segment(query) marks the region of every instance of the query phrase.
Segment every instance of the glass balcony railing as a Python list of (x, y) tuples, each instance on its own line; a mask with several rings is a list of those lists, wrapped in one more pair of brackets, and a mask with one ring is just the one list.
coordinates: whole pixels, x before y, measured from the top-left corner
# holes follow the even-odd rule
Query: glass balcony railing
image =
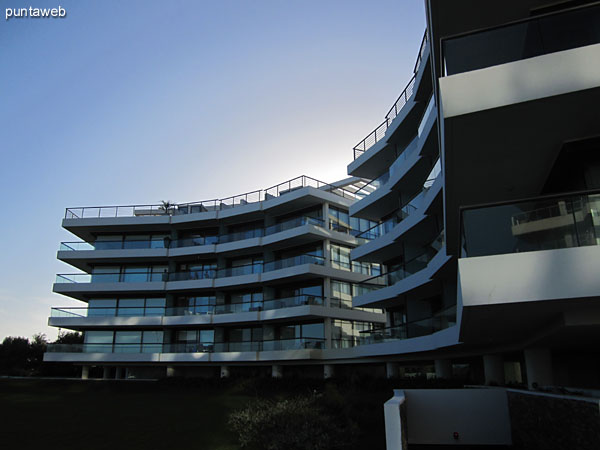
[(306, 254), (300, 255), (270, 262), (264, 263), (264, 272), (267, 272), (296, 266), (305, 264), (309, 264), (324, 265), (325, 259), (321, 256)]
[(495, 27), (447, 38), (442, 41), (444, 70), (447, 76), (512, 62), (547, 54), (585, 46), (600, 43), (600, 7), (598, 3), (550, 13)]
[(136, 282), (201, 280), (205, 279), (224, 278), (243, 275), (254, 274), (271, 271), (292, 267), (304, 264), (309, 264), (324, 265), (325, 259), (321, 256), (306, 254), (265, 263), (255, 263), (237, 267), (218, 269), (206, 269), (189, 271), (154, 273), (106, 273), (88, 274), (84, 273), (74, 274), (57, 274), (55, 283), (61, 284), (76, 283)]
[(207, 236), (202, 236), (172, 240), (165, 238), (145, 240), (138, 240), (98, 241), (94, 243), (84, 242), (63, 242), (60, 246), (60, 251), (104, 250), (140, 249), (153, 248), (178, 248), (218, 244), (232, 242), (259, 237), (267, 236), (291, 229), (300, 227), (304, 225), (312, 225), (324, 228), (324, 221), (318, 218), (303, 216), (295, 218), (264, 228), (260, 228), (221, 235)]
[(164, 237), (159, 239), (131, 240), (99, 241), (92, 243), (83, 241), (77, 242), (61, 242), (59, 250), (62, 251), (87, 251), (92, 250), (135, 249), (166, 248)]
[(437, 254), (444, 244), (444, 230), (429, 244), (425, 247), (423, 253), (403, 263), (397, 268), (386, 273), (368, 279), (360, 283), (355, 284), (355, 296), (359, 296), (386, 287), (391, 286), (420, 271), (426, 268), (429, 263)]
[(473, 257), (595, 245), (600, 245), (600, 190), (591, 192), (564, 194), (470, 208), (462, 210), (462, 232), (461, 257)]
[(66, 208), (65, 219), (124, 217), (157, 216), (168, 216), (216, 211), (228, 209), (268, 200), (288, 194), (302, 188), (309, 187), (332, 193), (341, 197), (353, 200), (357, 198), (352, 191), (302, 175), (266, 189), (258, 190), (222, 199), (216, 199), (189, 203), (175, 204), (166, 203), (160, 204), (87, 207)]
[[(170, 307), (161, 306), (153, 307), (123, 307), (119, 306), (105, 307), (51, 307), (51, 317), (66, 318), (109, 317), (141, 317), (164, 316), (183, 316), (217, 314), (225, 314), (282, 309), (307, 305), (313, 305), (324, 306), (324, 297), (309, 295), (298, 296), (260, 301), (220, 304), (213, 304)], [(343, 306), (333, 298), (330, 306), (339, 308)]]
[(85, 273), (69, 274), (58, 274), (56, 277), (55, 283), (63, 284), (67, 283), (104, 283), (127, 282), (160, 282), (165, 281), (166, 272), (156, 273), (148, 273), (144, 272), (136, 273), (118, 273), (99, 273), (89, 274)]
[(46, 352), (55, 353), (202, 353), (225, 352), (281, 351), (303, 349), (325, 349), (325, 339), (319, 338), (295, 338), (293, 339), (285, 339), (261, 341), (203, 343), (199, 342), (171, 343), (126, 343), (122, 344), (112, 343), (57, 344), (48, 344)]
[(453, 306), (431, 317), (391, 327), (385, 328), (362, 331), (358, 342), (359, 345), (364, 345), (395, 341), (429, 335), (450, 327), (456, 325), (456, 306)]

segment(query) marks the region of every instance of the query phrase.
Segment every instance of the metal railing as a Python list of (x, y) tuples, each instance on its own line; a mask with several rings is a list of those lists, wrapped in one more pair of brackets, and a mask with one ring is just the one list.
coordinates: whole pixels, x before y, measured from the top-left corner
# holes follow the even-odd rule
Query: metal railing
[(344, 198), (356, 199), (355, 194), (349, 190), (303, 175), (271, 187), (221, 199), (216, 199), (196, 202), (168, 205), (162, 204), (138, 205), (84, 207), (66, 208), (65, 219), (146, 216), (169, 216), (223, 210), (275, 198), (305, 187), (310, 187), (334, 194)]
[(177, 248), (218, 244), (271, 235), (283, 231), (299, 227), (307, 224), (325, 228), (324, 222), (321, 218), (307, 217), (302, 217), (295, 218), (264, 228), (260, 228), (215, 236), (200, 236), (173, 240), (166, 238), (143, 240), (96, 241), (95, 243), (91, 243), (83, 241), (77, 242), (62, 242), (60, 245), (60, 251), (118, 250), (127, 249), (168, 248)]
[(358, 345), (365, 345), (406, 339), (428, 335), (456, 325), (456, 306), (454, 305), (431, 317), (398, 325), (391, 327), (361, 331)]
[(391, 286), (408, 277), (426, 268), (429, 263), (437, 254), (444, 244), (444, 229), (436, 237), (436, 238), (425, 247), (423, 253), (409, 260), (404, 262), (396, 269), (368, 279), (355, 285), (355, 295), (360, 296), (379, 289)]
[(325, 349), (325, 339), (319, 338), (294, 338), (288, 339), (235, 342), (190, 342), (168, 343), (95, 343), (71, 344), (48, 344), (46, 351), (52, 353), (198, 353), (260, 351), (281, 351), (301, 349)]
[(413, 95), (415, 80), (414, 74), (396, 101), (385, 116), (385, 120), (373, 131), (368, 135), (353, 148), (354, 152), (354, 159), (356, 159), (384, 137), (388, 128), (393, 120), (399, 113)]
[[(235, 303), (180, 306), (171, 307), (163, 306), (139, 306), (125, 307), (121, 306), (99, 307), (51, 307), (51, 317), (66, 318), (111, 317), (140, 317), (173, 316), (213, 315), (239, 313), (282, 309), (300, 306), (311, 305), (324, 306), (324, 298), (320, 296), (307, 295), (266, 300)], [(342, 304), (336, 303), (332, 300), (330, 307), (342, 308)]]
[(416, 76), (423, 60), (428, 41), (428, 35), (427, 30), (425, 30), (420, 47), (413, 72), (413, 76), (409, 81), (404, 89), (396, 101), (385, 116), (385, 120), (372, 132), (354, 147), (354, 159), (356, 159), (384, 137), (387, 130), (393, 120), (399, 113), (413, 95)]
[(423, 36), (420, 48), (413, 72), (415, 74), (417, 73), (420, 68), (426, 48), (428, 41), (428, 30), (426, 29)]
[(107, 273), (89, 274), (85, 273), (71, 274), (57, 274), (55, 283), (61, 284), (70, 283), (81, 283), (110, 282), (115, 283), (128, 282), (181, 281), (210, 279), (262, 273), (305, 264), (325, 265), (325, 257), (315, 255), (305, 254), (264, 263), (254, 263), (236, 267), (217, 269), (212, 268), (186, 271), (154, 273)]

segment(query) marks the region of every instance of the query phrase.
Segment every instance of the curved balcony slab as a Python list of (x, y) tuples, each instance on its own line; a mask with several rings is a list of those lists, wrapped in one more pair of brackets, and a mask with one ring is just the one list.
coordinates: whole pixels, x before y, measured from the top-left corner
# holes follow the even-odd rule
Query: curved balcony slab
[(431, 114), (424, 129), (422, 136), (414, 140), (412, 144), (406, 149), (407, 155), (401, 154), (393, 164), (398, 166), (391, 174), (387, 182), (372, 193), (350, 206), (350, 216), (377, 220), (386, 215), (398, 207), (398, 199), (401, 194), (403, 198), (412, 198), (422, 187), (423, 183), (435, 164), (434, 154), (438, 143), (437, 133), (433, 132), (436, 121), (436, 114)]
[(431, 260), (425, 268), (405, 278), (390, 286), (385, 287), (353, 298), (353, 307), (386, 307), (393, 306), (397, 297), (413, 292), (420, 288), (433, 283), (435, 275), (451, 260), (451, 256), (446, 255), (445, 245)]
[(426, 44), (426, 48), (421, 56), (422, 60), (421, 64), (416, 74), (415, 80), (414, 95), (415, 100), (419, 102), (426, 101), (431, 97), (433, 90), (430, 56), (431, 56), (431, 47), (429, 39)]
[[(391, 231), (351, 250), (351, 256), (352, 260), (372, 262), (378, 262), (385, 261), (403, 252), (401, 246), (406, 240), (414, 245), (418, 245), (429, 242), (437, 233), (437, 225), (433, 219), (429, 214), (433, 213), (432, 208), (434, 201), (441, 199), (443, 184), (443, 177), (439, 176), (427, 192), (417, 210), (413, 211), (408, 217), (398, 223)], [(430, 229), (423, 229), (423, 225), (427, 227)]]
[(160, 362), (161, 358), (161, 354), (157, 353), (79, 353), (53, 352), (45, 352), (43, 360), (46, 362), (60, 362), (83, 363), (88, 363), (92, 364), (97, 363), (126, 363), (153, 363)]
[(126, 263), (145, 262), (143, 263), (162, 261), (166, 260), (167, 256), (167, 249), (163, 248), (149, 248), (145, 249), (123, 249), (101, 250), (96, 250), (58, 251), (56, 258), (85, 272), (90, 273), (93, 265), (96, 263), (102, 263), (121, 262)]
[(53, 288), (53, 292), (59, 293), (76, 299), (83, 300), (88, 298), (93, 295), (104, 294), (142, 293), (157, 293), (164, 292), (165, 286), (165, 282), (116, 282), (112, 283), (108, 282), (92, 282), (88, 283), (54, 283)]
[(393, 162), (396, 158), (396, 146), (404, 147), (409, 144), (412, 139), (417, 133), (417, 129), (420, 118), (426, 106), (425, 102), (415, 102), (412, 96), (399, 113), (392, 121), (389, 126), (384, 137), (348, 165), (348, 174), (354, 176), (369, 179), (375, 179), (382, 175)]
[(347, 358), (364, 358), (391, 355), (402, 357), (406, 353), (407, 359), (414, 356), (415, 353), (423, 353), (433, 351), (437, 349), (459, 345), (459, 330), (457, 325), (435, 332), (429, 335), (405, 339), (391, 340), (386, 342), (361, 345), (351, 348), (349, 353), (345, 355), (333, 350), (323, 350), (323, 357), (329, 359), (334, 359), (342, 357)]
[(87, 317), (50, 317), (47, 325), (62, 328), (73, 329), (114, 327), (127, 328), (134, 328), (140, 327), (149, 328), (163, 326), (163, 318), (160, 316), (143, 316), (121, 317), (112, 317), (91, 316)]

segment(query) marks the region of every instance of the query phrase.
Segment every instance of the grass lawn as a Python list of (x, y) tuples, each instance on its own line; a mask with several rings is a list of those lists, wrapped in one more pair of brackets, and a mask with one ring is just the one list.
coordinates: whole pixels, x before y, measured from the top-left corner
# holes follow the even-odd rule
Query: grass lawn
[(252, 398), (234, 388), (210, 390), (168, 385), (151, 382), (137, 382), (0, 379), (0, 446), (6, 449), (41, 449), (55, 448), (88, 450), (103, 449), (142, 449), (146, 450), (180, 448), (215, 450), (231, 450), (239, 448), (236, 436), (228, 430), (227, 423), (228, 414), (234, 409), (244, 406)]

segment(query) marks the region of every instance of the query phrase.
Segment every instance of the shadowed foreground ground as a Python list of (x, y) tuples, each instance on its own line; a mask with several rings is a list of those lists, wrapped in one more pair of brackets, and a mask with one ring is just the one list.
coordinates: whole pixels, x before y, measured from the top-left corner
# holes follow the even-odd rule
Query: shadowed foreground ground
[(251, 397), (233, 388), (211, 390), (203, 389), (194, 389), (152, 382), (78, 381), (56, 380), (0, 379), (0, 441), (5, 449), (20, 449), (79, 448), (83, 450), (110, 449), (130, 449), (191, 448), (213, 450), (232, 450), (238, 448), (236, 436), (227, 429), (227, 416), (231, 411), (246, 404)]

